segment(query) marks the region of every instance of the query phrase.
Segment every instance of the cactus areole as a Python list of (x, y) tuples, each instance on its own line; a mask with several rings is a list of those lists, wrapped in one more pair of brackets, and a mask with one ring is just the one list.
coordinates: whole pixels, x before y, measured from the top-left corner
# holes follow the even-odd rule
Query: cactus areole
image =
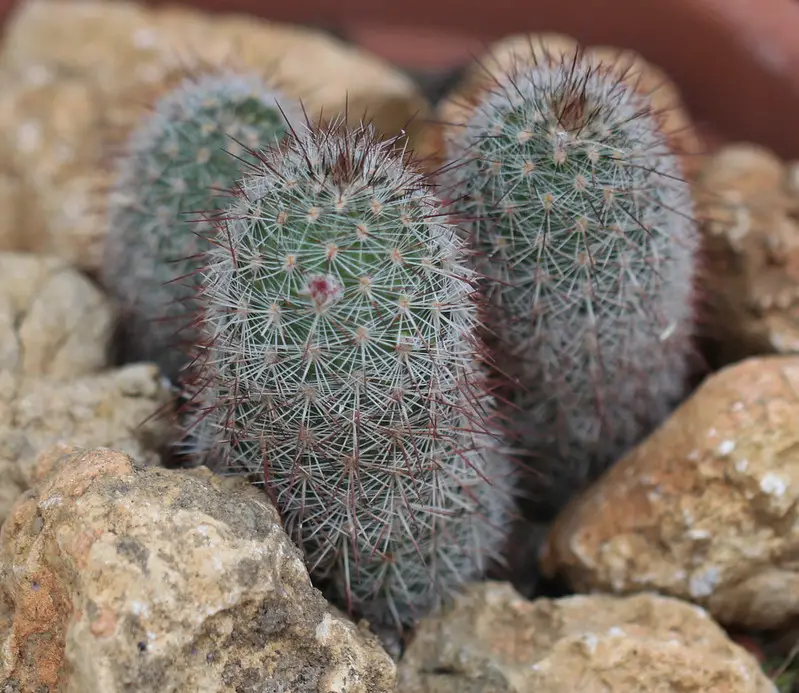
[(473, 278), (462, 257), (462, 242), (443, 216), (424, 176), (410, 166), (394, 141), (380, 141), (370, 125), (350, 130), (338, 122), (321, 129), (306, 126), (264, 152), (246, 172), (203, 273), (203, 303), (208, 347), (198, 363), (196, 445), (232, 473), (252, 473), (271, 492), (288, 531), (303, 548), (311, 568), (331, 575), (350, 607), (402, 625), (420, 615), (468, 579), (480, 574), (488, 559), (500, 551), (510, 509), (509, 477), (512, 472), (489, 425), (493, 410), (476, 357)]

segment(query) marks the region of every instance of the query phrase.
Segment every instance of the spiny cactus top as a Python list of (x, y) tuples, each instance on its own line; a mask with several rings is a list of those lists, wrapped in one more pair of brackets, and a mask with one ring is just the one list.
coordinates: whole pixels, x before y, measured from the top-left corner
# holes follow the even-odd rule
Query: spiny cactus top
[(192, 301), (197, 279), (195, 274), (210, 226), (205, 218), (230, 203), (221, 193), (233, 186), (240, 174), (240, 157), (246, 156), (246, 149), (269, 145), (286, 131), (285, 113), (292, 119), (299, 109), (287, 98), (269, 89), (257, 75), (223, 71), (187, 78), (155, 103), (154, 109), (129, 138), (127, 150), (118, 162), (115, 186), (110, 200), (109, 229), (103, 273), (104, 283), (122, 306), (131, 345), (131, 358), (154, 360), (173, 378), (185, 359), (180, 344), (184, 339), (191, 343), (195, 331), (186, 328), (191, 324), (195, 307)]
[(553, 461), (549, 474), (586, 475), (595, 461), (605, 465), (664, 416), (685, 385), (693, 317), (692, 292), (698, 239), (689, 188), (648, 96), (620, 77), (617, 68), (581, 54), (537, 61), (519, 56), (514, 66), (481, 94), (467, 123), (450, 129), (445, 190), (476, 247), (479, 268), (494, 306), (490, 327), (498, 343), (500, 367), (522, 384), (517, 403), (521, 408), (520, 430), (527, 447), (542, 460)]
[(492, 404), (476, 361), (473, 333), (476, 317), (471, 274), (462, 261), (462, 243), (443, 217), (426, 181), (394, 148), (395, 141), (380, 142), (370, 125), (349, 131), (338, 121), (323, 130), (307, 127), (259, 155), (261, 161), (242, 179), (238, 199), (230, 208), (219, 243), (209, 254), (202, 295), (209, 346), (192, 397), (203, 404), (194, 431), (198, 446), (231, 470), (255, 473), (272, 493), (290, 534), (300, 543), (317, 574), (329, 570), (353, 608), (405, 623), (482, 569), (488, 558), (499, 552), (511, 504), (508, 487), (511, 468), (491, 434)]

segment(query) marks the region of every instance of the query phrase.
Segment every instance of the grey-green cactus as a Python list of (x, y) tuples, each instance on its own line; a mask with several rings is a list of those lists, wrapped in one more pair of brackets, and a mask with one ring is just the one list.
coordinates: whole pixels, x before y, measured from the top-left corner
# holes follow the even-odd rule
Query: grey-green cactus
[(201, 296), (207, 345), (196, 363), (196, 384), (187, 386), (187, 397), (196, 404), (196, 419), (189, 427), (198, 457), (214, 468), (250, 475), (270, 492), (290, 534), (302, 548), (315, 577), (329, 577), (347, 607), (376, 621), (407, 625), (481, 572), (502, 550), (512, 506), (513, 465), (503, 452), (473, 335), (477, 317), (472, 281), (455, 228), (448, 224), (426, 179), (396, 148), (396, 140), (380, 141), (370, 125), (349, 131), (339, 120), (321, 130), (308, 125), (259, 155), (259, 162), (246, 173), (224, 223), (223, 239), (209, 252)]
[(446, 169), (442, 175), (443, 192), (470, 238), (490, 306), (488, 328), (499, 368), (516, 384), (511, 411), (520, 443), (529, 453), (545, 498), (561, 500), (601, 471), (658, 423), (685, 392), (694, 319), (693, 287), (698, 239), (689, 187), (681, 175), (681, 166), (648, 94), (642, 93), (613, 66), (581, 54), (541, 60), (518, 58), (515, 64), (480, 94), (466, 123), (449, 129)]
[(130, 136), (125, 152), (117, 161), (115, 182), (109, 201), (108, 233), (102, 281), (119, 304), (128, 342), (129, 359), (154, 360), (173, 380), (186, 360), (184, 345), (188, 346), (196, 339), (194, 297), (198, 279), (197, 271), (213, 225), (209, 221), (230, 202), (223, 192), (234, 186), (249, 149), (267, 146), (285, 133), (289, 121), (297, 117), (299, 109), (292, 100), (270, 89), (259, 76), (228, 71), (215, 71), (187, 78), (157, 101), (146, 119)]

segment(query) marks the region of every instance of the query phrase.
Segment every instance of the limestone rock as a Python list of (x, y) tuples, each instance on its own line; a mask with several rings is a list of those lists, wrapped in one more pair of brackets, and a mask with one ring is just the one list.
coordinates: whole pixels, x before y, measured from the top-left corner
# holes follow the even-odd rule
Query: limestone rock
[(45, 378), (25, 380), (13, 377), (8, 371), (0, 371), (0, 523), (4, 520), (17, 496), (31, 485), (37, 456), (51, 445), (62, 442), (89, 447), (101, 446), (112, 447), (130, 454), (141, 464), (159, 464), (161, 449), (169, 439), (171, 393), (156, 367), (150, 364), (133, 364), (120, 369), (60, 382)]
[(763, 673), (754, 657), (728, 639), (723, 631), (702, 609), (674, 599), (648, 594), (626, 597), (596, 595), (526, 601), (504, 583), (487, 583), (472, 586), (445, 614), (423, 621), (400, 666), (399, 693), (598, 693), (708, 693), (776, 693), (776, 689)]
[(11, 252), (0, 254), (0, 371), (7, 371), (23, 377), (45, 376), (54, 380), (62, 380), (94, 372), (104, 367), (113, 320), (111, 308), (106, 298), (87, 278), (58, 258)]
[(561, 571), (578, 591), (596, 590), (623, 593), (651, 590), (700, 603), (721, 623), (767, 629), (778, 627), (799, 615), (799, 517), (796, 512), (799, 492), (799, 357), (774, 356), (749, 359), (711, 376), (659, 429), (612, 467), (597, 483), (568, 507), (554, 525), (541, 563), (546, 575)]
[(769, 150), (755, 145), (741, 143), (727, 146), (706, 160), (698, 179), (697, 196), (706, 249), (707, 267), (704, 289), (713, 340), (718, 343), (720, 362), (727, 363), (758, 354), (799, 352), (799, 178), (797, 165), (788, 166)]
[(0, 535), (0, 601), (13, 616), (0, 621), (0, 690), (57, 690), (63, 693), (159, 693), (216, 692), (377, 693), (393, 691), (396, 667), (374, 638), (367, 637), (353, 624), (332, 614), (320, 593), (312, 587), (300, 554), (281, 529), (278, 515), (264, 495), (243, 482), (214, 476), (206, 469), (183, 472), (138, 467), (123, 453), (101, 449), (70, 452), (63, 449), (45, 454), (35, 489), (18, 500)]
[[(4, 519), (17, 495), (29, 487), (32, 464), (39, 452), (56, 442), (65, 441), (84, 446), (111, 446), (127, 452), (145, 464), (158, 463), (160, 449), (169, 437), (169, 413), (170, 391), (154, 365), (137, 364), (116, 371), (104, 372), (114, 319), (108, 300), (91, 281), (59, 257), (9, 252), (0, 254), (0, 523)], [(164, 416), (152, 417), (161, 408)]]
[(483, 90), (492, 88), (496, 84), (495, 80), (521, 59), (540, 62), (565, 56), (571, 57), (579, 47), (587, 58), (595, 62), (615, 66), (619, 77), (641, 92), (650, 96), (653, 109), (661, 120), (662, 127), (675, 151), (683, 155), (685, 175), (692, 178), (696, 173), (696, 155), (703, 150), (703, 145), (688, 116), (677, 88), (661, 70), (650, 64), (633, 51), (601, 46), (582, 46), (572, 37), (553, 33), (511, 35), (492, 44), (483, 56), (474, 61), (467, 69), (459, 85), (437, 108), (437, 119), (442, 123), (441, 142), (445, 141), (449, 132), (470, 117), (475, 102)]
[[(137, 2), (92, 0), (23, 0), (8, 21), (0, 61), (0, 163), (9, 169), (9, 178), (0, 177), (0, 199), (17, 203), (3, 213), (17, 223), (0, 227), (0, 247), (52, 253), (84, 268), (96, 269), (103, 256), (105, 189), (109, 185), (108, 159), (162, 88), (203, 66), (223, 64), (260, 72), (291, 96), (302, 98), (311, 117), (334, 117), (348, 105), (347, 118), (356, 123), (366, 114), (385, 135), (395, 135), (406, 127), (411, 143), (422, 130), (430, 108), (408, 77), (381, 61), (321, 33), (299, 27), (281, 26), (248, 16), (209, 15), (179, 7), (147, 8)], [(16, 234), (20, 224), (28, 231), (23, 239)], [(14, 173), (19, 181), (14, 189)]]

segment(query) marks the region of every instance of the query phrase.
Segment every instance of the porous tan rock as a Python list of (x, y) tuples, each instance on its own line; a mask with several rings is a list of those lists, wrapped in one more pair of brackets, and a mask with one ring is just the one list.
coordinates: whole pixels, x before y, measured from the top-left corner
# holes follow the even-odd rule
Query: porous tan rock
[(151, 364), (132, 364), (124, 367), (65, 381), (56, 381), (46, 378), (26, 379), (16, 378), (7, 371), (0, 371), (0, 524), (4, 520), (17, 496), (31, 486), (37, 455), (59, 441), (87, 447), (103, 446), (115, 448), (129, 454), (142, 464), (153, 465), (160, 463), (162, 449), (170, 440), (173, 421), (171, 417), (172, 394), (157, 368)]
[(119, 693), (126, 691), (169, 693), (238, 691), (242, 692), (385, 693), (394, 689), (396, 666), (378, 643), (350, 622), (332, 614), (321, 594), (312, 586), (300, 554), (282, 530), (277, 513), (264, 495), (245, 483), (212, 475), (206, 468), (185, 472), (135, 467), (129, 457), (119, 452), (101, 449), (73, 451), (62, 449), (46, 453), (35, 490), (20, 498), (0, 535), (0, 598), (10, 616), (0, 620), (0, 688), (29, 691), (47, 690), (65, 693)]
[(797, 164), (789, 166), (769, 150), (753, 144), (737, 143), (726, 146), (705, 161), (697, 182), (697, 198), (706, 252), (706, 266), (703, 288), (709, 334), (715, 343), (720, 362), (729, 363), (757, 354), (799, 352), (799, 180)]
[(687, 114), (678, 90), (663, 71), (647, 62), (638, 54), (632, 51), (597, 45), (583, 46), (569, 36), (553, 33), (510, 35), (490, 45), (485, 53), (470, 64), (457, 87), (437, 106), (437, 120), (441, 122), (440, 142), (442, 147), (447, 138), (467, 121), (474, 109), (476, 101), (485, 90), (495, 89), (498, 80), (519, 61), (543, 63), (558, 61), (565, 56), (571, 58), (580, 49), (586, 59), (595, 63), (613, 67), (614, 74), (651, 100), (652, 111), (660, 121), (661, 127), (675, 151), (682, 155), (684, 175), (692, 179), (697, 173), (696, 154), (703, 151), (704, 146)]
[[(258, 71), (292, 97), (303, 99), (311, 118), (337, 116), (348, 105), (347, 118), (356, 123), (365, 115), (387, 136), (397, 135), (405, 127), (412, 145), (421, 136), (430, 108), (409, 77), (381, 61), (321, 33), (304, 28), (279, 25), (248, 16), (210, 15), (179, 7), (147, 8), (135, 2), (91, 0), (23, 0), (7, 22), (0, 61), (0, 160), (19, 181), (12, 193), (0, 178), (0, 197), (9, 192), (17, 224), (0, 227), (0, 248), (27, 249), (55, 254), (85, 268), (96, 269), (101, 259), (104, 234), (104, 189), (109, 185), (108, 160), (157, 94), (187, 73), (220, 64)], [(23, 237), (16, 232), (21, 223), (27, 231)]]
[(756, 628), (776, 628), (799, 615), (799, 519), (796, 512), (799, 490), (799, 357), (775, 356), (749, 359), (710, 376), (680, 408), (654, 433), (613, 466), (595, 485), (574, 501), (554, 524), (541, 561), (545, 574), (564, 573), (578, 591), (596, 590), (623, 593), (652, 590), (700, 603), (721, 623)]
[[(96, 372), (105, 366), (109, 341), (113, 324), (112, 310), (107, 299), (89, 280), (61, 259), (24, 253), (0, 252), (0, 372), (6, 371), (22, 377), (46, 377), (56, 381)], [(0, 396), (7, 398), (7, 391)]]
[(776, 693), (776, 688), (763, 673), (752, 655), (729, 640), (721, 628), (701, 608), (673, 599), (649, 594), (626, 597), (594, 595), (526, 601), (504, 582), (474, 585), (444, 614), (423, 620), (400, 666), (399, 693), (710, 693)]
[(109, 301), (88, 278), (70, 265), (64, 259), (27, 253), (0, 252), (0, 523), (18, 495), (29, 487), (32, 463), (41, 451), (59, 440), (85, 446), (110, 446), (123, 450), (144, 463), (155, 464), (160, 460), (160, 451), (171, 435), (170, 405), (172, 394), (155, 366), (142, 364), (106, 371), (109, 346), (114, 319)]

